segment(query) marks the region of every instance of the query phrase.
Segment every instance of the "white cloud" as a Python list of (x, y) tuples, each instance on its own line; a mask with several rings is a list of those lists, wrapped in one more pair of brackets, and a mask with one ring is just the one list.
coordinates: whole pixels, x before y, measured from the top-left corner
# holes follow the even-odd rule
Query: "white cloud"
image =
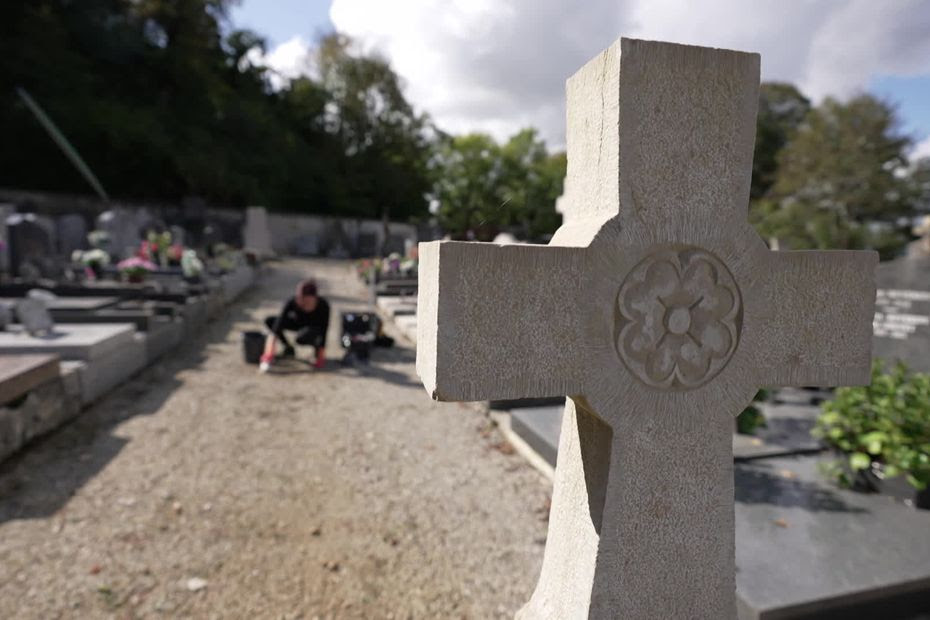
[(930, 135), (928, 137), (915, 145), (911, 153), (911, 159), (915, 160), (926, 157), (930, 159)]
[(275, 72), (270, 77), (272, 88), (279, 89), (289, 81), (299, 76), (312, 74), (312, 66), (310, 54), (310, 44), (304, 37), (296, 36), (275, 47), (272, 51), (263, 54), (259, 48), (251, 48), (244, 58), (253, 66), (266, 66)]
[(547, 140), (560, 145), (564, 134), (564, 81), (569, 75), (620, 35), (762, 52), (763, 78), (792, 81), (817, 100), (827, 94), (845, 96), (865, 88), (875, 75), (912, 75), (930, 73), (930, 1), (904, 0), (888, 3), (871, 0), (800, 1), (768, 0), (711, 0), (699, 3), (683, 3), (678, 0), (588, 0), (584, 3), (556, 0), (333, 0), (329, 16), (336, 29), (383, 53), (406, 82), (408, 96), (421, 109), (429, 112), (442, 128), (453, 132), (483, 130), (502, 138), (529, 124), (540, 128)]

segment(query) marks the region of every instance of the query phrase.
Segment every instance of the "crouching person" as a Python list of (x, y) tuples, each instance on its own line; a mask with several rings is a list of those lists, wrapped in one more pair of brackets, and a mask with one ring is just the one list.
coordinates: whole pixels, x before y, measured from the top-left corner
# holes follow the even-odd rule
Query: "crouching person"
[(296, 354), (294, 346), (288, 339), (286, 332), (294, 332), (295, 344), (314, 347), (315, 357), (312, 363), (316, 369), (322, 368), (325, 362), (325, 348), (330, 309), (328, 301), (319, 295), (316, 284), (310, 279), (297, 284), (295, 295), (287, 300), (279, 314), (267, 318), (265, 324), (271, 332), (266, 341), (264, 352), (260, 361), (260, 372), (267, 372), (275, 360), (277, 342), (281, 343), (283, 347), (280, 358), (294, 357)]

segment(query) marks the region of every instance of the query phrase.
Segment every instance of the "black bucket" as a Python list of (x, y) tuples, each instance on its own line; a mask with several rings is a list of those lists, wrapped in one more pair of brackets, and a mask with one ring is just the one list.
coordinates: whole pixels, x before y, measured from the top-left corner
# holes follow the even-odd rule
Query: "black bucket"
[(259, 364), (262, 355), (264, 351), (266, 337), (264, 333), (256, 331), (243, 332), (243, 353), (246, 363), (251, 364)]

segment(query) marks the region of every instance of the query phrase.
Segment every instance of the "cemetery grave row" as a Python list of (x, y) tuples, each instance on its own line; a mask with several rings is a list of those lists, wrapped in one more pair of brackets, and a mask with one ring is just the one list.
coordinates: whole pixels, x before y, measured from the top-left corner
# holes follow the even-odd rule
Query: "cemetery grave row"
[[(9, 241), (9, 259), (5, 264), (15, 271), (0, 284), (0, 314), (6, 319), (0, 327), (0, 461), (35, 438), (79, 414), (81, 410), (170, 351), (202, 334), (205, 324), (221, 315), (225, 308), (256, 282), (262, 268), (259, 263), (231, 250), (216, 254), (194, 274), (185, 269), (155, 266), (146, 269), (141, 282), (112, 279), (117, 273), (100, 272), (77, 278), (62, 278), (68, 264), (58, 258), (38, 218), (15, 214), (5, 220), (11, 223), (2, 236)], [(117, 259), (137, 248), (154, 252), (153, 246), (146, 246), (144, 228), (123, 232), (110, 228), (110, 241), (127, 247), (123, 254), (107, 251)], [(174, 231), (173, 238), (182, 238), (185, 231)]]

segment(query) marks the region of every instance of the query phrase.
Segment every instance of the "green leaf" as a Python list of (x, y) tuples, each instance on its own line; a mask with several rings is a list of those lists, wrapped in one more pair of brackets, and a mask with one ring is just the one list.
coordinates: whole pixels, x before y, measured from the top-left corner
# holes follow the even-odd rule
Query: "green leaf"
[(852, 469), (857, 470), (861, 470), (868, 469), (871, 465), (871, 459), (867, 454), (860, 452), (855, 452), (849, 456), (849, 464)]
[(906, 479), (913, 487), (919, 491), (926, 489), (927, 483), (920, 480), (911, 474), (907, 474)]

